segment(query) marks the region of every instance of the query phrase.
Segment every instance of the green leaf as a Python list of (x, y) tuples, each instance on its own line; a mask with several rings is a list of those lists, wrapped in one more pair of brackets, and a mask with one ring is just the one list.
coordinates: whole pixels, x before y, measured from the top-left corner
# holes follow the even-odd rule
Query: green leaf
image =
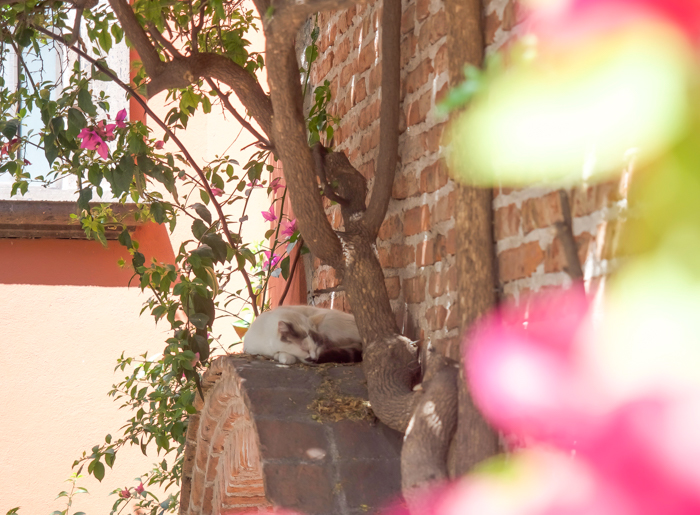
[(189, 321), (198, 329), (206, 329), (209, 319), (207, 315), (200, 313), (196, 313), (189, 316)]
[(78, 205), (81, 210), (89, 210), (89, 202), (92, 198), (93, 192), (91, 187), (87, 187), (80, 190), (79, 195), (78, 201)]
[(75, 108), (70, 108), (68, 111), (68, 130), (66, 131), (66, 135), (68, 139), (75, 139), (81, 130), (87, 126), (87, 122), (82, 112)]
[(9, 140), (15, 137), (19, 128), (19, 124), (20, 124), (19, 120), (15, 119), (11, 119), (9, 120), (0, 122), (0, 132)]
[(132, 263), (134, 267), (135, 270), (144, 265), (145, 263), (145, 257), (142, 253), (138, 252), (135, 252), (132, 259)]
[(44, 137), (44, 147), (45, 155), (49, 164), (51, 166), (59, 154), (59, 149), (56, 144), (56, 136), (53, 134), (46, 134)]
[(155, 220), (158, 224), (162, 224), (165, 219), (165, 211), (164, 204), (160, 202), (153, 202), (150, 206), (150, 211)]
[(208, 229), (202, 220), (196, 219), (193, 223), (191, 229), (192, 233), (197, 240), (201, 240), (202, 236), (206, 233), (207, 229)]
[(282, 277), (286, 280), (288, 279), (289, 275), (290, 257), (286, 256), (281, 262), (280, 264)]
[(202, 204), (197, 203), (192, 206), (195, 211), (199, 217), (210, 225), (211, 225), (212, 221), (212, 216), (208, 209)]
[(85, 89), (81, 89), (78, 94), (78, 105), (83, 111), (91, 116), (96, 116), (96, 108), (92, 100), (92, 95)]
[(118, 238), (119, 243), (128, 248), (131, 248), (133, 245), (131, 237), (127, 228), (124, 228), (124, 229), (120, 234)]

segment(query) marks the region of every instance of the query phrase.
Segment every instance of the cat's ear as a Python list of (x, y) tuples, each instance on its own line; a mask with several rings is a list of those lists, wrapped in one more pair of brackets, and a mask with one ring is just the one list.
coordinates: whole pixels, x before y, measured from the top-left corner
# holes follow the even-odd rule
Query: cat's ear
[(278, 321), (278, 328), (281, 341), (287, 341), (296, 334), (293, 327), (290, 323), (283, 321)]

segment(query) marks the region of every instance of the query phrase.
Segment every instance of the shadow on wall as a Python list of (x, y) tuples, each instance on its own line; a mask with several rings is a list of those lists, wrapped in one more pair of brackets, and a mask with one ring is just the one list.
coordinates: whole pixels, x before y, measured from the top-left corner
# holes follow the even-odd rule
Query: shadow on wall
[[(117, 263), (121, 257), (129, 264), (131, 259), (127, 249), (115, 241), (109, 241), (107, 248), (95, 241), (68, 239), (28, 239), (9, 238), (0, 240), (0, 284), (68, 285), (77, 286), (127, 287), (134, 271), (127, 266), (121, 270)], [(165, 225), (149, 223), (136, 228), (132, 237), (141, 244), (140, 250), (145, 254), (147, 262), (153, 257), (168, 262), (174, 262), (174, 255)], [(131, 284), (137, 288), (137, 280)]]

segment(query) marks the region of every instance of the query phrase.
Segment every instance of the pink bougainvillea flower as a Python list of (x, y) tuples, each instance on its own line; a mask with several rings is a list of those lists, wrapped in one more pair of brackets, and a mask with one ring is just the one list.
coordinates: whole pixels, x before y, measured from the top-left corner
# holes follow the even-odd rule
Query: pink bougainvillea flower
[(223, 194), (223, 190), (219, 188), (215, 187), (212, 187), (211, 189), (212, 195), (216, 197), (224, 195)]
[(103, 120), (96, 125), (95, 131), (99, 136), (101, 138), (106, 141), (111, 141), (115, 139), (114, 133), (113, 132), (116, 127), (116, 124), (108, 124)]
[(290, 239), (297, 230), (297, 221), (296, 219), (289, 221), (286, 220), (282, 222), (282, 227), (280, 233), (286, 240)]
[(121, 109), (117, 114), (115, 122), (116, 122), (116, 126), (120, 128), (124, 128), (126, 127), (125, 120), (127, 116), (127, 112), (126, 109)]
[(276, 194), (278, 190), (283, 188), (286, 186), (282, 183), (281, 178), (277, 177), (278, 178), (273, 179), (270, 184), (269, 187), (272, 191), (273, 194)]
[(260, 180), (256, 179), (254, 181), (247, 183), (247, 186), (250, 187), (260, 187), (259, 181)]
[(272, 254), (271, 251), (264, 251), (263, 253), (267, 259), (263, 262), (263, 269), (266, 270), (274, 269), (280, 260), (280, 256), (276, 254)]
[(97, 150), (98, 154), (104, 159), (108, 159), (109, 153), (108, 146), (94, 129), (83, 128), (77, 136), (81, 141), (80, 149), (81, 148), (92, 150)]
[(130, 493), (128, 488), (124, 488), (126, 489), (121, 490), (119, 495), (123, 498), (129, 498), (131, 497), (131, 493)]
[(135, 489), (136, 493), (138, 494), (142, 494), (144, 490), (144, 486), (142, 482), (140, 482), (138, 486)]
[(261, 212), (263, 217), (266, 221), (272, 222), (278, 219), (274, 212), (274, 205), (272, 205), (268, 211), (263, 211)]
[(191, 366), (194, 368), (200, 360), (200, 355), (198, 351), (197, 353), (196, 351), (195, 356), (191, 362)]
[(580, 356), (577, 339), (586, 322), (589, 303), (581, 289), (575, 289), (528, 299), (519, 307), (508, 305), (484, 319), (470, 336), (470, 344), (465, 358), (468, 378), (475, 401), (487, 418), (499, 428), (516, 436), (568, 446), (596, 420), (595, 413), (605, 408), (600, 403), (596, 384)]
[(159, 150), (163, 148), (164, 146), (164, 141), (160, 140), (159, 140), (155, 142), (155, 148)]

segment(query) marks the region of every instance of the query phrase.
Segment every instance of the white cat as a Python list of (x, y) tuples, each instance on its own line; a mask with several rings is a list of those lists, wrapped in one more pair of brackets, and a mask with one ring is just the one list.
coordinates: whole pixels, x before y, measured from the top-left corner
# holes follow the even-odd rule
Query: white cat
[(361, 360), (362, 342), (353, 316), (340, 311), (307, 306), (283, 306), (259, 315), (251, 325), (244, 338), (244, 353), (264, 355), (285, 364), (294, 364), (297, 360), (308, 363), (341, 362), (353, 362)]

